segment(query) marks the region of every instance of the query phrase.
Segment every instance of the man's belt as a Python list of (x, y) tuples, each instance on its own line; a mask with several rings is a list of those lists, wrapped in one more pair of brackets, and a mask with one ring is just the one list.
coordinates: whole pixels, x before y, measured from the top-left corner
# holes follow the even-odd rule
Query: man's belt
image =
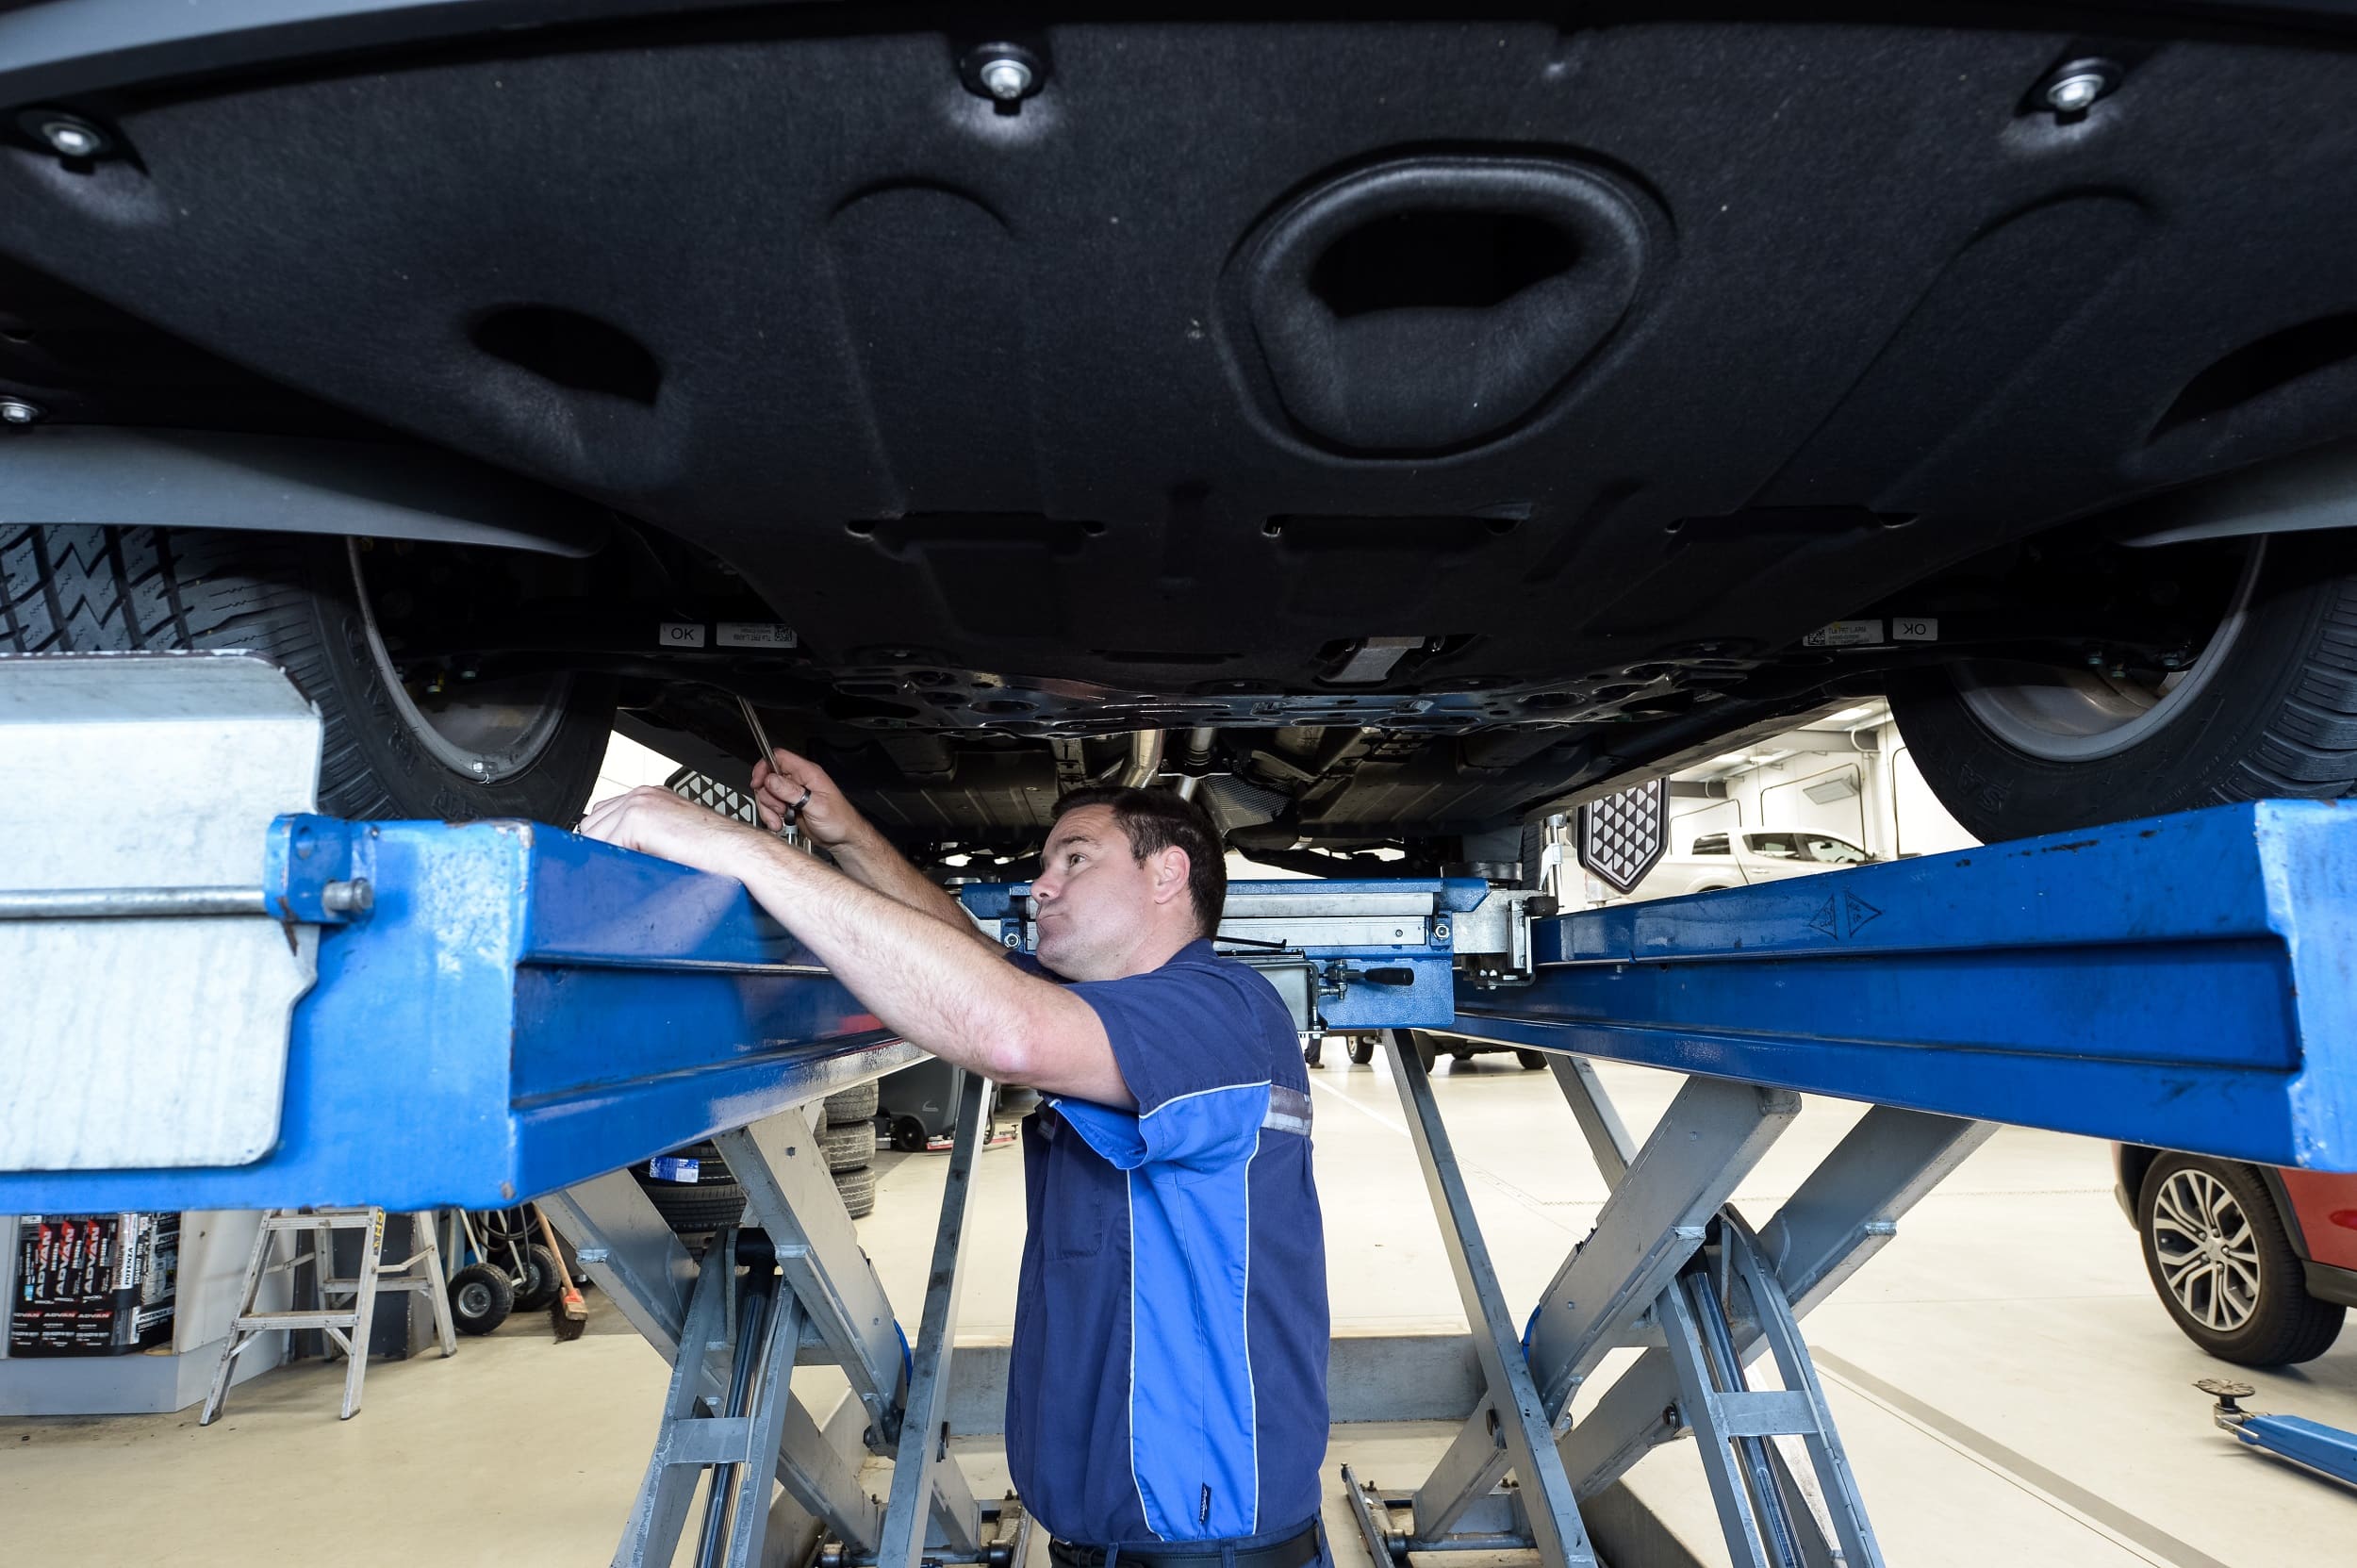
[[(1171, 1543), (1142, 1548), (1122, 1548), (1113, 1554), (1113, 1568), (1221, 1568), (1228, 1560), (1217, 1542)], [(1234, 1552), (1232, 1568), (1303, 1568), (1320, 1558), (1315, 1522), (1295, 1535), (1278, 1543)], [(1055, 1568), (1105, 1568), (1109, 1548), (1051, 1540), (1048, 1556)]]

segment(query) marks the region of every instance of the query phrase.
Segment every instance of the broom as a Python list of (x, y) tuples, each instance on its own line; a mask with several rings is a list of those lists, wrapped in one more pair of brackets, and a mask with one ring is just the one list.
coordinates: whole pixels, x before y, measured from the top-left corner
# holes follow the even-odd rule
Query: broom
[(552, 1226), (545, 1214), (535, 1209), (536, 1213), (551, 1253), (557, 1263), (561, 1295), (551, 1304), (551, 1320), (555, 1338), (560, 1343), (576, 1340), (585, 1331), (587, 1314), (585, 1301), (564, 1263), (565, 1255)]

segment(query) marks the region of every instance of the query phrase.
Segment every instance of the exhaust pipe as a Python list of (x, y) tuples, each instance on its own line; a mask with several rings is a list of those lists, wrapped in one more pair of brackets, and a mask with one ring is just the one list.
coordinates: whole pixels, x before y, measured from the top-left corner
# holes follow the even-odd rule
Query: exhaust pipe
[(1160, 730), (1132, 732), (1129, 737), (1129, 754), (1113, 782), (1124, 787), (1143, 787), (1148, 784), (1162, 772), (1166, 733)]

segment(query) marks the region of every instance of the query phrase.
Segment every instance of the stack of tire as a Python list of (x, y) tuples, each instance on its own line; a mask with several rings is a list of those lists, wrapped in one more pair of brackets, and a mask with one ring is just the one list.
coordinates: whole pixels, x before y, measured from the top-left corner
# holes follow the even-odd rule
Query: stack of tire
[(704, 1140), (670, 1152), (657, 1161), (642, 1163), (631, 1168), (643, 1192), (675, 1233), (684, 1236), (701, 1236), (740, 1222), (745, 1209), (746, 1195), (713, 1141)]
[(876, 1120), (880, 1106), (880, 1085), (873, 1081), (825, 1098), (822, 1144), (833, 1180), (849, 1213), (856, 1219), (871, 1213), (875, 1204), (874, 1172), (870, 1169), (876, 1147)]
[[(642, 1190), (676, 1234), (698, 1237), (741, 1221), (746, 1196), (714, 1141), (705, 1140), (631, 1168)], [(872, 1213), (875, 1197), (872, 1160), (876, 1145), (875, 1122), (879, 1102), (879, 1089), (873, 1081), (827, 1098), (819, 1125), (822, 1148), (837, 1188), (853, 1218)]]

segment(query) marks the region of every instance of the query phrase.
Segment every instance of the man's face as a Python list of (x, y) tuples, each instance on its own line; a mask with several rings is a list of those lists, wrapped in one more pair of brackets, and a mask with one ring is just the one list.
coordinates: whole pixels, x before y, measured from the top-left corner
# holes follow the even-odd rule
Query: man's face
[(1184, 898), (1184, 855), (1173, 850), (1139, 862), (1111, 806), (1090, 805), (1067, 812), (1051, 830), (1032, 893), (1038, 912), (1037, 956), (1043, 965), (1067, 980), (1087, 981), (1119, 978), (1130, 971), (1131, 959), (1165, 920), (1173, 861), (1177, 863), (1179, 897)]

